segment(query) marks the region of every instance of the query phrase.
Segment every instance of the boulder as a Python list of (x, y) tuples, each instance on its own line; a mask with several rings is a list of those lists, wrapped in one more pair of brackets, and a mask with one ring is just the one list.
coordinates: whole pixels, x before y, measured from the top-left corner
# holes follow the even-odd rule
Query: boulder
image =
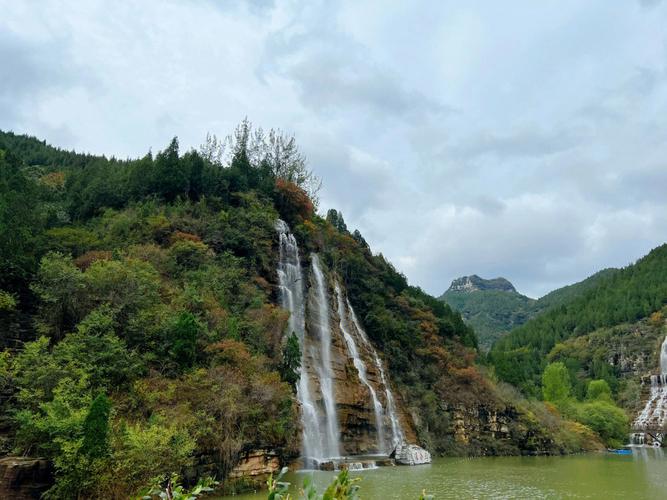
[(414, 444), (400, 443), (395, 449), (391, 456), (395, 459), (396, 464), (403, 465), (417, 465), (431, 463), (431, 454), (426, 450)]
[(45, 459), (24, 457), (5, 457), (0, 460), (0, 498), (4, 499), (23, 500), (39, 499), (45, 491), (51, 487), (54, 481), (52, 463)]

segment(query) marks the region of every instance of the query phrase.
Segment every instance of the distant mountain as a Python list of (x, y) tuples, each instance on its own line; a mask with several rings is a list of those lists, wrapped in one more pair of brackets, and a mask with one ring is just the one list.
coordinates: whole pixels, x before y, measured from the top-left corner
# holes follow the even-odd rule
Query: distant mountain
[(489, 350), (494, 341), (515, 327), (524, 324), (532, 315), (533, 306), (536, 301), (517, 292), (513, 285), (506, 278), (498, 278), (487, 280), (475, 275), (454, 279), (449, 289), (439, 298), (454, 309), (460, 312), (464, 319), (476, 331), (480, 348), (485, 351)]
[(454, 279), (448, 291), (459, 292), (487, 291), (496, 290), (494, 291), (516, 292), (516, 290), (512, 284), (506, 279), (501, 277), (493, 279), (487, 280), (474, 275)]
[(601, 271), (580, 282), (557, 289), (537, 300), (528, 297), (519, 293), (509, 280), (504, 278), (484, 279), (476, 275), (466, 276), (453, 280), (448, 290), (439, 298), (461, 314), (466, 322), (473, 327), (478, 337), (479, 345), (482, 350), (488, 351), (495, 341), (502, 337), (511, 330), (522, 325), (532, 318), (543, 312), (564, 304), (583, 294), (592, 288), (602, 279), (618, 271), (610, 268)]

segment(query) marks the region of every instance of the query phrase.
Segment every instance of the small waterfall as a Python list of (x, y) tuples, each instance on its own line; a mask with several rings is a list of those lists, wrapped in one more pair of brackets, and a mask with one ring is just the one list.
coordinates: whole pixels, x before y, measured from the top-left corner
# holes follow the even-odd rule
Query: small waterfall
[(277, 220), (276, 227), (280, 240), (278, 274), (280, 290), (280, 302), (282, 307), (290, 312), (288, 327), (289, 333), (294, 332), (298, 337), (302, 354), (299, 382), (297, 388), (297, 398), (301, 406), (301, 422), (303, 430), (302, 453), (306, 459), (320, 459), (324, 457), (324, 447), (320, 439), (319, 417), (310, 386), (309, 377), (307, 371), (308, 358), (306, 354), (309, 348), (305, 336), (305, 309), (302, 274), (298, 246), (294, 237), (289, 231), (288, 225), (283, 220)]
[(340, 457), (339, 444), (340, 439), (333, 383), (333, 376), (331, 364), (331, 330), (329, 320), (329, 305), (326, 280), (321, 268), (318, 255), (313, 253), (311, 257), (313, 275), (315, 280), (315, 292), (314, 297), (319, 321), (312, 322), (317, 325), (320, 347), (320, 361), (316, 369), (318, 373), (325, 412), (326, 442), (324, 450), (326, 457)]
[[(645, 406), (633, 423), (633, 428), (638, 430), (643, 429), (656, 431), (664, 429), (667, 422), (667, 336), (661, 345), (660, 358), (660, 375), (650, 375), (650, 396)], [(632, 440), (637, 444), (644, 444), (645, 440), (643, 433), (635, 433)], [(663, 433), (658, 431), (661, 438)]]
[(393, 395), (385, 374), (382, 363), (377, 352), (372, 345), (365, 332), (361, 326), (351, 305), (348, 299), (347, 306), (354, 325), (360, 337), (369, 350), (372, 352), (375, 364), (380, 374), (381, 381), (385, 389), (385, 393), (387, 412), (390, 419), (392, 431), (392, 440), (390, 452), (399, 444), (406, 440), (399, 420)]
[(360, 381), (368, 388), (373, 402), (377, 433), (377, 438), (378, 442), (377, 449), (378, 452), (383, 452), (385, 444), (383, 416), (384, 412), (382, 405), (378, 398), (375, 390), (370, 383), (368, 379), (366, 366), (359, 354), (358, 348), (352, 335), (349, 331), (346, 324), (347, 317), (345, 304), (340, 286), (335, 282), (335, 288), (340, 329), (343, 334), (349, 353), (353, 359), (353, 363), (357, 371)]

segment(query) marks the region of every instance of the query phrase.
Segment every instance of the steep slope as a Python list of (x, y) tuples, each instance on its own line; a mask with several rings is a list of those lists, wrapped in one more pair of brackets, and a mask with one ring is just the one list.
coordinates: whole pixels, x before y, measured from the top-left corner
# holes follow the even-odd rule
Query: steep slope
[(635, 263), (615, 272), (606, 271), (584, 294), (546, 311), (501, 339), (495, 344), (489, 356), (495, 366), (497, 374), (503, 379), (521, 387), (525, 392), (536, 394), (540, 383), (540, 375), (545, 365), (547, 356), (557, 344), (588, 334), (598, 329), (635, 322), (660, 310), (667, 301), (667, 244), (656, 248)]
[(479, 340), (480, 348), (485, 351), (489, 350), (495, 341), (501, 338), (514, 328), (518, 327), (539, 314), (568, 302), (590, 290), (601, 280), (615, 273), (617, 269), (605, 269), (580, 282), (555, 290), (537, 300), (518, 293), (512, 284), (504, 278), (497, 278), (493, 280), (485, 280), (475, 275), (454, 280), (451, 286), (439, 299), (447, 303), (455, 310), (461, 313), (467, 324), (473, 327)]

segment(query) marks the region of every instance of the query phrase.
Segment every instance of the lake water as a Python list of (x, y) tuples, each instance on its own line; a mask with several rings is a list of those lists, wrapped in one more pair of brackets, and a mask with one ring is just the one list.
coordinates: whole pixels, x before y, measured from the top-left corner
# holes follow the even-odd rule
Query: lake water
[[(634, 448), (632, 455), (617, 455), (605, 453), (557, 457), (490, 457), (469, 459), (459, 458), (439, 458), (429, 465), (410, 467), (387, 467), (351, 473), (352, 477), (361, 477), (361, 498), (365, 500), (386, 499), (417, 499), (423, 488), (437, 499), (556, 499), (563, 498), (586, 499), (667, 499), (667, 456), (663, 449)], [(286, 475), (285, 480), (292, 483), (294, 493), (302, 485), (304, 475), (311, 474), (320, 494), (334, 475), (326, 472), (297, 472)], [(232, 497), (238, 500), (266, 499), (266, 492)]]

